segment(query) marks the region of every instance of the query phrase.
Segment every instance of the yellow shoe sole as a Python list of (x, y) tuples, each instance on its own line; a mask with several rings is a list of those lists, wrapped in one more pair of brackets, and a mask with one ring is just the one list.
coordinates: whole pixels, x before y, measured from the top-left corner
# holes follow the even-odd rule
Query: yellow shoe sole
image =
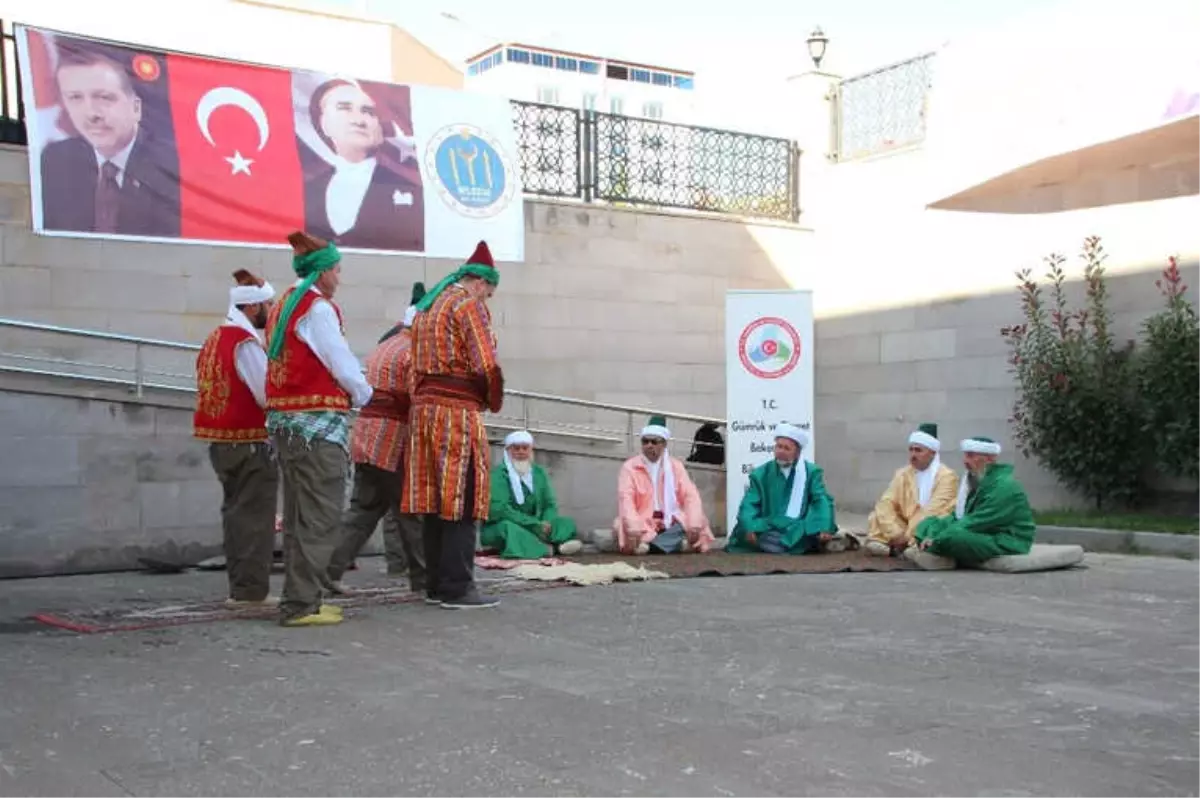
[(340, 615), (331, 615), (318, 612), (314, 614), (287, 619), (282, 622), (282, 626), (287, 627), (323, 626), (340, 624), (343, 619)]
[(344, 611), (341, 606), (329, 604), (322, 604), (319, 609), (319, 614), (340, 617), (344, 616)]

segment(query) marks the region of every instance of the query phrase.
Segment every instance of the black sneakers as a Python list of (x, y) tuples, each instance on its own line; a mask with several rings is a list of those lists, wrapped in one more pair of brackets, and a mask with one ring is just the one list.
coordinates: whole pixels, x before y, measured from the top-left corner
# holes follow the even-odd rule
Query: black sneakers
[[(473, 589), (457, 599), (444, 599), (440, 601), (440, 605), (443, 609), (460, 610), (480, 609), (496, 607), (500, 604), (500, 599), (483, 595)], [(426, 603), (431, 603), (427, 596)]]

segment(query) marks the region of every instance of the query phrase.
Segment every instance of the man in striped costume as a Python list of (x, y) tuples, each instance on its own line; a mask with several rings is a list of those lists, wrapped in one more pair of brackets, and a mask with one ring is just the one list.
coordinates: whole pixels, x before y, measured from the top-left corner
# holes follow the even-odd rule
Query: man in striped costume
[(349, 508), (345, 514), (343, 537), (332, 558), (328, 574), (333, 591), (340, 594), (352, 592), (339, 581), (376, 529), (381, 518), (385, 519), (384, 540), (389, 574), (399, 574), (407, 567), (411, 591), (425, 591), (425, 566), (421, 522), (417, 517), (399, 514), (403, 471), (403, 451), (409, 435), (408, 422), (410, 403), (408, 392), (409, 372), (411, 368), (411, 329), (416, 313), (416, 303), (425, 295), (424, 285), (418, 282), (414, 286), (411, 303), (396, 333), (385, 336), (366, 360), (366, 377), (375, 390), (372, 401), (361, 410), (353, 428), (351, 440), (351, 458), (354, 464), (354, 480)]
[(494, 292), (500, 278), (485, 242), (481, 242), (467, 263), (441, 281), (418, 303), (413, 333), (413, 367), (408, 458), (401, 512), (424, 515), (424, 544), (428, 567), (426, 601), (452, 610), (495, 606), (499, 601), (480, 595), (474, 584), (475, 522), (488, 519), (490, 455), (483, 420), (483, 411), (499, 412), (503, 399), (503, 379), (486, 301)]
[(228, 606), (274, 606), (279, 600), (269, 595), (278, 487), (278, 469), (268, 446), (265, 414), (267, 359), (260, 332), (265, 326), (274, 291), (270, 284), (243, 269), (234, 273), (236, 286), (230, 289), (230, 302), (225, 321), (207, 337), (196, 360), (197, 402), (194, 417), (194, 437), (209, 443), (209, 458), (223, 490), (222, 515), (223, 543), (229, 587)]
[(332, 625), (341, 621), (339, 608), (322, 604), (323, 588), (327, 587), (329, 562), (340, 539), (350, 428), (349, 411), (368, 403), (373, 392), (344, 336), (341, 312), (332, 300), (340, 278), (340, 254), (334, 245), (298, 231), (287, 237), (294, 250), (293, 268), (299, 278), (270, 313), (268, 328), (267, 428), (278, 453), (283, 480), (285, 581), (281, 603), (281, 623), (286, 626)]

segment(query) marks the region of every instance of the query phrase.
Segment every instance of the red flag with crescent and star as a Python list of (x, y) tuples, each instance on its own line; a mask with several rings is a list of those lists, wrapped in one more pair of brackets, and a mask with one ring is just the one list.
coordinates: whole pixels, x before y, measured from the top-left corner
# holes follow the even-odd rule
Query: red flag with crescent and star
[(304, 227), (304, 198), (302, 170), (294, 131), (290, 72), (282, 70), (173, 54), (168, 57), (172, 113), (180, 166), (181, 237), (186, 238), (247, 242), (280, 243), (289, 232)]

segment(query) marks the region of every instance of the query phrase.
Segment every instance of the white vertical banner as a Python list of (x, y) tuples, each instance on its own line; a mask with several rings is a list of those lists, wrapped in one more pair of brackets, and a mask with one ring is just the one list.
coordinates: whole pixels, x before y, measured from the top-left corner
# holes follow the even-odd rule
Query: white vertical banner
[[(813, 307), (811, 291), (735, 290), (726, 294), (726, 409), (727, 533), (732, 534), (739, 506), (751, 471), (773, 457), (774, 438), (772, 431), (777, 423), (787, 422), (805, 429), (812, 437), (814, 396)], [(802, 451), (805, 459), (813, 461), (815, 439)]]

